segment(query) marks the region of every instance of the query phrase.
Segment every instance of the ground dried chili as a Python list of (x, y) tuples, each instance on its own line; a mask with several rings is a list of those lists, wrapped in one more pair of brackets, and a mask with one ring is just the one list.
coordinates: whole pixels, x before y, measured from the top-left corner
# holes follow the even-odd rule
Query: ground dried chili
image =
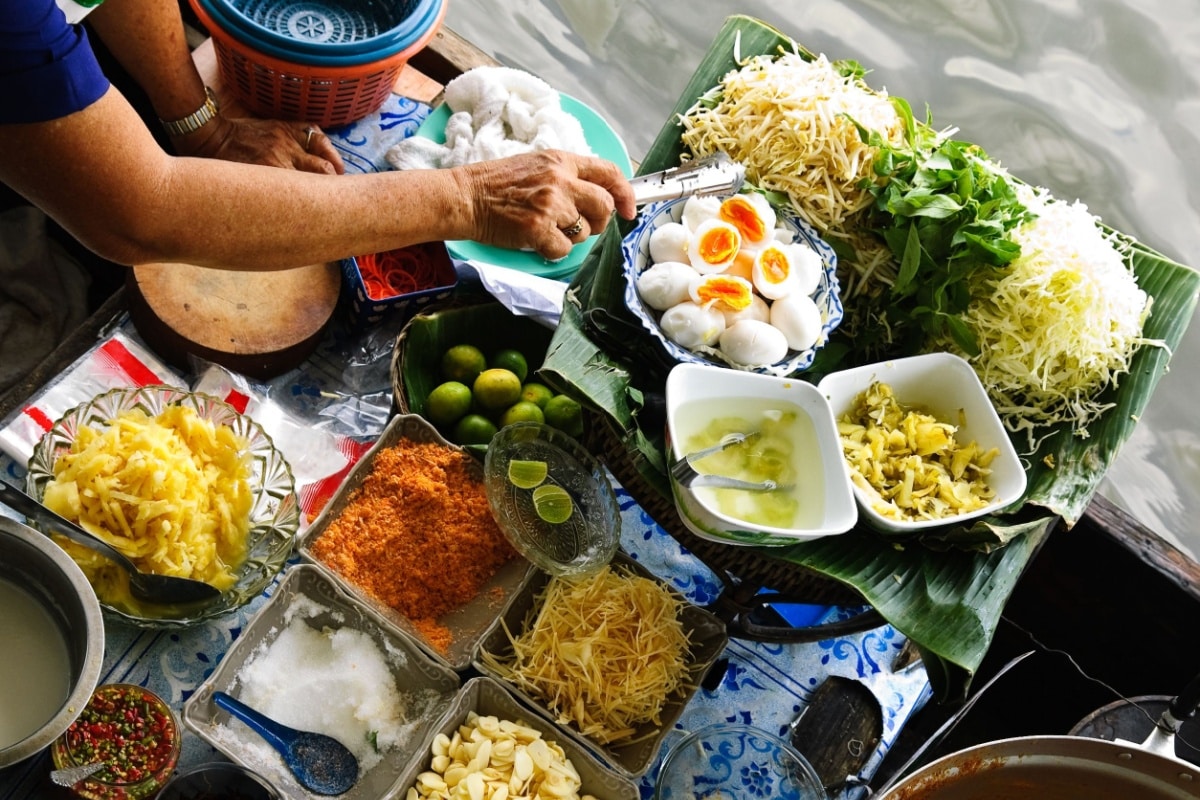
[(130, 684), (111, 684), (98, 687), (80, 715), (53, 745), (52, 755), (56, 768), (105, 762), (107, 766), (74, 787), (75, 794), (94, 800), (134, 800), (152, 795), (162, 787), (176, 765), (180, 749), (180, 734), (175, 716), (162, 699), (142, 687)]
[(518, 555), (491, 516), (484, 485), (468, 469), (472, 457), (461, 450), (436, 443), (418, 443), (405, 440), (376, 452), (370, 473), (352, 495), (342, 513), (323, 531), (312, 546), (313, 554), (356, 586), (409, 619), (443, 653), (451, 642), (450, 631), (438, 622), (438, 618), (472, 600), (500, 567)]

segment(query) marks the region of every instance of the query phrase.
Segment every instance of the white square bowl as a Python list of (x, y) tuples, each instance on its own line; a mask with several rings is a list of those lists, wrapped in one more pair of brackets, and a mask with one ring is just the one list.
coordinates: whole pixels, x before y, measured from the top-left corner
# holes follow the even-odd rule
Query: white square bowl
[[(818, 389), (827, 399), (835, 419), (840, 419), (852, 409), (857, 397), (875, 381), (887, 384), (902, 407), (917, 407), (940, 420), (957, 426), (956, 438), (963, 442), (975, 441), (981, 449), (997, 448), (999, 452), (990, 465), (989, 485), (995, 490), (995, 501), (980, 509), (937, 520), (903, 521), (886, 517), (873, 507), (873, 492), (854, 482), (853, 488), (866, 521), (876, 529), (895, 534), (915, 533), (932, 528), (965, 522), (1000, 510), (1020, 500), (1026, 488), (1027, 475), (1013, 444), (977, 374), (965, 359), (950, 353), (930, 353), (870, 364), (829, 374), (819, 382)], [(854, 470), (842, 459), (848, 474)]]
[[(748, 522), (722, 512), (712, 490), (687, 488), (672, 477), (671, 482), (676, 508), (685, 526), (699, 537), (726, 543), (749, 545), (784, 545), (844, 533), (857, 523), (857, 510), (848, 472), (845, 468), (834, 416), (822, 392), (804, 380), (729, 369), (710, 365), (681, 364), (671, 369), (666, 382), (668, 459), (673, 462), (687, 454), (688, 440), (700, 430), (710, 408), (712, 416), (727, 416), (764, 399), (798, 407), (812, 422), (811, 434), (798, 437), (803, 450), (796, 453), (800, 500), (821, 508), (798, 527), (771, 527)], [(754, 420), (747, 419), (747, 425), (754, 426)]]

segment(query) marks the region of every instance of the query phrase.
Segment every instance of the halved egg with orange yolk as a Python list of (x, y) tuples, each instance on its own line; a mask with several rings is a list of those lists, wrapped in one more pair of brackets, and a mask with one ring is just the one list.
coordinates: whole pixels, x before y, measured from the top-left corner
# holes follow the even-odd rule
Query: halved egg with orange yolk
[(766, 197), (756, 192), (737, 194), (722, 201), (718, 214), (718, 218), (732, 224), (739, 229), (744, 245), (759, 246), (773, 239), (777, 216)]
[(785, 297), (795, 291), (799, 283), (795, 265), (792, 245), (772, 244), (764, 248), (756, 254), (752, 274), (753, 285), (766, 299), (773, 300)]
[(700, 275), (693, 280), (690, 287), (690, 298), (701, 306), (712, 307), (722, 311), (740, 311), (750, 306), (754, 297), (753, 287), (749, 281), (740, 277), (717, 273), (716, 274)]
[(737, 228), (730, 223), (717, 219), (710, 219), (700, 224), (693, 233), (688, 244), (688, 254), (691, 265), (702, 274), (722, 271), (732, 264), (741, 247), (741, 235)]

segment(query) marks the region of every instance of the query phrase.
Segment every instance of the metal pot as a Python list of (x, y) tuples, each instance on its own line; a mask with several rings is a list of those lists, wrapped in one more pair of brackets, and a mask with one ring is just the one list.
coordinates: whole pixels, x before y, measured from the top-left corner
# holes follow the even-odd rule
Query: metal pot
[(1041, 800), (1176, 800), (1200, 797), (1200, 770), (1186, 761), (1154, 752), (1141, 745), (1072, 736), (1029, 736), (990, 742), (952, 753), (919, 769), (878, 796), (876, 800), (962, 800), (982, 798), (989, 800), (1016, 800), (1035, 797)]
[(958, 800), (973, 799), (1002, 800), (1035, 797), (1040, 800), (1176, 800), (1200, 797), (1200, 768), (1176, 756), (1175, 737), (1185, 721), (1192, 717), (1200, 703), (1200, 676), (1196, 677), (1172, 700), (1142, 744), (1117, 739), (1113, 741), (1075, 736), (1027, 736), (985, 743), (943, 757), (919, 769), (877, 795), (876, 800)]

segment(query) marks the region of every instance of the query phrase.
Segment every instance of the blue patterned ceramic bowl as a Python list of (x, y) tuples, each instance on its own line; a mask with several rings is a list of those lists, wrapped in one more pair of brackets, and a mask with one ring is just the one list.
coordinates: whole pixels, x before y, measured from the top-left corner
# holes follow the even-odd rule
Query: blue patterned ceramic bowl
[(729, 800), (824, 800), (827, 796), (815, 771), (802, 754), (782, 739), (752, 726), (730, 723), (717, 723), (688, 734), (671, 749), (662, 764), (656, 781), (655, 800), (692, 800), (696, 798), (718, 798)]
[(776, 208), (779, 224), (795, 232), (795, 241), (806, 243), (820, 255), (824, 268), (817, 290), (812, 295), (821, 313), (822, 329), (815, 345), (807, 350), (791, 350), (783, 360), (772, 364), (750, 367), (732, 363), (713, 347), (693, 352), (668, 338), (659, 323), (661, 313), (648, 306), (638, 294), (637, 277), (652, 265), (650, 257), (650, 238), (654, 231), (667, 223), (681, 221), (686, 197), (645, 205), (634, 226), (621, 243), (626, 281), (625, 300), (627, 306), (670, 357), (677, 361), (729, 366), (765, 374), (784, 376), (807, 369), (813, 362), (816, 352), (824, 346), (844, 317), (837, 274), (837, 257), (831, 246), (821, 238), (813, 228), (788, 210)]

